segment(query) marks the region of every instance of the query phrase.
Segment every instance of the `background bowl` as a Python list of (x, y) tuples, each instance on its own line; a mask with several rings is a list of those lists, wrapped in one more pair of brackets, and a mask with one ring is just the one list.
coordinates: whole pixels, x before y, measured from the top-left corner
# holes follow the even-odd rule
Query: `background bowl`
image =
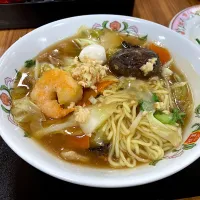
[[(198, 140), (200, 136), (200, 108), (198, 109), (200, 102), (200, 91), (199, 87), (200, 83), (200, 49), (185, 38), (165, 27), (148, 21), (131, 17), (112, 15), (90, 15), (86, 16), (82, 16), (65, 19), (54, 22), (41, 27), (33, 31), (21, 38), (7, 50), (0, 60), (0, 102), (1, 106), (0, 115), (0, 129), (1, 135), (5, 142), (22, 158), (30, 164), (42, 171), (57, 178), (74, 183), (91, 186), (102, 187), (118, 187), (133, 186), (152, 182), (161, 179), (177, 172), (190, 164), (200, 156), (200, 143)], [(143, 36), (148, 35), (148, 40), (159, 42), (168, 48), (174, 59), (178, 68), (180, 68), (186, 75), (193, 94), (194, 102), (194, 110), (192, 116), (183, 136), (184, 143), (175, 151), (168, 154), (158, 163), (154, 162), (149, 165), (143, 165), (134, 169), (125, 169), (121, 170), (111, 169), (102, 169), (86, 167), (65, 162), (54, 156), (32, 140), (24, 136), (24, 132), (14, 123), (10, 110), (11, 101), (10, 100), (10, 90), (17, 70), (19, 70), (25, 61), (35, 56), (43, 49), (56, 42), (74, 34), (81, 25), (85, 25), (92, 28), (109, 28), (113, 30)], [(195, 124), (194, 128), (190, 128)]]

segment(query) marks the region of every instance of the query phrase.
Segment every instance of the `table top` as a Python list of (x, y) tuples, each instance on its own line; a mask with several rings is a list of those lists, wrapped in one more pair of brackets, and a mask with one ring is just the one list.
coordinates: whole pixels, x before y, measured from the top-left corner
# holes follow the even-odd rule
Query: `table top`
[[(47, 175), (35, 169), (22, 160), (5, 144), (0, 137), (0, 200), (37, 199), (42, 196), (47, 198), (53, 196), (56, 191), (57, 195), (56, 199), (63, 198), (69, 191), (74, 192), (78, 190), (84, 191), (86, 195), (91, 188), (85, 187), (63, 182)], [(125, 188), (126, 190), (142, 198), (147, 196), (156, 199), (169, 199), (199, 196), (200, 192), (198, 184), (195, 183), (200, 177), (199, 169), (200, 167), (200, 159), (180, 172), (166, 179), (150, 184), (133, 188)], [(200, 4), (200, 0), (135, 0), (135, 4), (133, 12), (133, 16), (156, 22), (165, 26), (168, 26), (170, 21), (174, 16), (176, 14), (183, 9), (195, 5)], [(4, 30), (0, 31), (0, 57), (6, 50), (6, 49), (21, 37), (33, 29), (18, 29), (16, 30)], [(124, 189), (114, 191), (117, 192), (122, 192)], [(155, 189), (159, 188), (159, 190), (154, 193)], [(93, 189), (99, 192), (98, 189)]]

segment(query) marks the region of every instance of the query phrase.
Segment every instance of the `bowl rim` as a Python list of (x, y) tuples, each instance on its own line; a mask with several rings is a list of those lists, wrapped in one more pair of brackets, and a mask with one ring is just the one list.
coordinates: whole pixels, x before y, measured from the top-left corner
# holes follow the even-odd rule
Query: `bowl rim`
[[(98, 182), (94, 182), (96, 181), (90, 179), (88, 180), (79, 178), (75, 179), (68, 177), (64, 177), (47, 166), (43, 166), (38, 162), (34, 162), (29, 156), (29, 155), (19, 149), (22, 149), (10, 140), (8, 135), (3, 131), (0, 124), (0, 135), (6, 143), (18, 156), (31, 165), (37, 169), (45, 173), (61, 180), (66, 181), (80, 185), (88, 186), (105, 188), (109, 188), (128, 187), (141, 185), (157, 181), (172, 175), (180, 171), (185, 168), (196, 160), (200, 157), (200, 150), (198, 153), (198, 150), (194, 151), (192, 155), (187, 158), (181, 166), (177, 165), (164, 173), (158, 174), (154, 174), (154, 176), (136, 180), (132, 179), (127, 181), (119, 181), (121, 182), (114, 181), (112, 182), (105, 180)], [(56, 24), (68, 21), (75, 18), (79, 19), (79, 18), (106, 17), (116, 17), (116, 19), (125, 18), (131, 21), (135, 20), (139, 22), (143, 22), (148, 23), (161, 28), (166, 32), (170, 32), (183, 40), (187, 41), (188, 45), (189, 45), (194, 49), (200, 53), (199, 47), (191, 42), (191, 41), (172, 30), (164, 26), (151, 21), (146, 20), (134, 17), (121, 15), (105, 14), (94, 14), (90, 15), (83, 15), (57, 20), (39, 27), (33, 30), (22, 37), (9, 47), (0, 58), (0, 63), (18, 44), (23, 42), (26, 38), (30, 37), (37, 32), (43, 31), (46, 27), (55, 25)]]

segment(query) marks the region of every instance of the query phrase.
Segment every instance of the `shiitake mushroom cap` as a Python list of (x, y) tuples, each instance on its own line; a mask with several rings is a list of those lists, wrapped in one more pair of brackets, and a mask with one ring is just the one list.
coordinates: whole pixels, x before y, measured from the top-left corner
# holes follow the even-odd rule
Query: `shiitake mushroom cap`
[[(154, 76), (160, 76), (161, 72), (161, 63), (159, 57), (156, 53), (149, 49), (138, 46), (133, 46), (127, 43), (122, 42), (122, 45), (124, 48), (118, 51), (110, 58), (109, 63), (109, 68), (111, 72), (117, 76), (134, 77), (141, 79), (147, 79)], [(148, 62), (148, 60), (154, 58), (158, 58), (153, 66), (153, 71), (149, 72), (146, 76), (144, 73), (140, 68)]]

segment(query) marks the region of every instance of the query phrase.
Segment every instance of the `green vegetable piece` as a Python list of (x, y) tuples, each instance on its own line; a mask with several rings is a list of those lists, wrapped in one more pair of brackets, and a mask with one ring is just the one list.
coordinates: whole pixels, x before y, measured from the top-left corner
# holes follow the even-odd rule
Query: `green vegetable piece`
[(21, 79), (22, 75), (22, 73), (18, 71), (16, 75), (16, 77), (19, 81)]
[(139, 40), (143, 41), (147, 41), (148, 35), (144, 35), (146, 36), (138, 37)]
[(36, 61), (31, 59), (26, 61), (25, 62), (25, 67), (29, 68), (35, 65)]
[(170, 124), (172, 125), (176, 123), (179, 123), (183, 125), (184, 122), (183, 119), (185, 117), (185, 113), (181, 112), (180, 110), (176, 108), (177, 109), (173, 109), (172, 112), (173, 113), (167, 114), (160, 112), (162, 111), (157, 111), (154, 113), (154, 117), (162, 123), (165, 124)]
[(185, 113), (180, 111), (180, 110), (176, 108), (172, 110), (173, 117), (172, 121), (175, 122), (180, 123), (182, 126), (184, 123), (184, 121), (183, 120), (186, 114)]
[(16, 74), (16, 79), (19, 80), (21, 79), (22, 75), (22, 73), (16, 69), (15, 68)]
[(159, 98), (158, 97), (155, 93), (153, 93), (153, 97), (152, 97), (154, 102), (160, 102)]
[(148, 112), (147, 115), (146, 115), (150, 125), (150, 128), (154, 134), (155, 134), (170, 142), (174, 147), (178, 147), (181, 143), (182, 141), (182, 137), (178, 132), (177, 130), (173, 130), (164, 124), (162, 123), (154, 117), (153, 112)]
[(154, 115), (154, 117), (162, 123), (165, 124), (175, 124), (175, 122), (173, 120), (173, 114), (166, 114), (159, 111), (156, 111)]
[(200, 41), (197, 37), (196, 40), (197, 42), (200, 46)]
[(31, 138), (30, 134), (29, 134), (26, 132), (24, 132), (24, 137), (26, 137)]

